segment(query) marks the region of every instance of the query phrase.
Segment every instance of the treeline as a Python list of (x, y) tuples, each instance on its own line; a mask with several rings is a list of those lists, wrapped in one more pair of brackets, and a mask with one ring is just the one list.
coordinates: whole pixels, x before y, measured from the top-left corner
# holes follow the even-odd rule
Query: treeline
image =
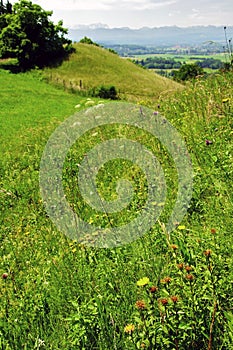
[(108, 45), (104, 47), (110, 48), (117, 52), (120, 56), (125, 57), (133, 57), (141, 55), (152, 54), (161, 54), (182, 55), (180, 56), (187, 55), (210, 55), (218, 53), (222, 53), (222, 45), (217, 43), (210, 45), (205, 44), (195, 47), (188, 46), (186, 45), (182, 45), (178, 47), (166, 46), (154, 46), (156, 47), (131, 44), (125, 44), (119, 45), (121, 44)]
[(210, 58), (203, 58), (203, 59), (196, 61), (196, 64), (200, 66), (202, 68), (219, 69), (223, 68), (223, 64), (224, 65), (222, 61), (218, 59)]
[[(178, 61), (173, 58), (153, 57), (149, 57), (145, 59), (139, 59), (133, 60), (133, 62), (144, 67), (148, 69), (155, 69), (159, 70), (163, 69), (165, 70), (176, 69), (180, 69), (185, 62)], [(195, 63), (202, 68), (216, 69), (220, 69), (224, 66), (221, 60), (212, 58), (204, 58), (197, 60)]]
[(138, 60), (140, 59), (133, 60), (133, 62), (142, 66), (149, 69), (178, 69), (182, 66), (182, 62), (176, 60), (171, 58), (170, 59), (159, 57), (147, 57), (149, 58)]

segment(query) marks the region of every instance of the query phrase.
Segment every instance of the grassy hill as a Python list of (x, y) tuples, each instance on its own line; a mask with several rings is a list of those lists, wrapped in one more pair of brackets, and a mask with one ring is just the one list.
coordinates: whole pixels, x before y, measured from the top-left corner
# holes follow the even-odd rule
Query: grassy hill
[(117, 55), (108, 51), (108, 50), (97, 46), (79, 43), (75, 45), (76, 51), (70, 58), (62, 63), (62, 65), (56, 68), (45, 69), (44, 73), (49, 80), (56, 84), (77, 90), (80, 90), (80, 80), (82, 85), (82, 89), (87, 90), (102, 85), (108, 86), (113, 85), (116, 87), (121, 97), (129, 100), (144, 99), (158, 99), (161, 94), (173, 92), (182, 88), (179, 84), (148, 71), (144, 70), (125, 59), (121, 58)]
[[(37, 72), (14, 75), (0, 69), (0, 247), (0, 348), (5, 350), (32, 349), (60, 350), (91, 349), (101, 350), (116, 349), (134, 350), (143, 348), (148, 350), (199, 349), (233, 349), (233, 284), (233, 259), (232, 222), (233, 210), (232, 185), (233, 167), (232, 154), (233, 102), (232, 73), (215, 75), (205, 80), (201, 79), (168, 97), (161, 95), (159, 100), (161, 114), (167, 118), (183, 137), (192, 160), (194, 172), (193, 195), (186, 215), (178, 227), (169, 235), (163, 227), (168, 214), (162, 213), (160, 220), (141, 238), (127, 245), (110, 249), (101, 249), (89, 247), (69, 239), (55, 227), (46, 213), (41, 198), (39, 184), (40, 160), (49, 137), (58, 125), (77, 110), (76, 105), (85, 108), (91, 100), (64, 91), (46, 83)], [(129, 130), (118, 125), (101, 130), (92, 130), (78, 143), (73, 146), (64, 165), (64, 185), (67, 197), (79, 213), (80, 197), (76, 190), (77, 166), (87, 150), (108, 138), (125, 138), (134, 139), (146, 146), (155, 154), (163, 169), (168, 189), (165, 208), (169, 214), (174, 203), (177, 178), (172, 160), (167, 151), (147, 133), (141, 130)], [(140, 208), (141, 200), (145, 194), (145, 179), (139, 169), (129, 163), (113, 161), (102, 167), (98, 178), (101, 194), (111, 199), (117, 194), (113, 186), (118, 178), (131, 180), (140, 200), (135, 200), (128, 212), (121, 211), (118, 216), (126, 223)], [(81, 207), (81, 213), (88, 222), (105, 219), (103, 214), (90, 217), (88, 208)], [(153, 110), (159, 106), (149, 102)], [(99, 104), (99, 99), (93, 99), (92, 103)], [(49, 72), (61, 70), (63, 66)], [(73, 60), (64, 63), (69, 66)]]

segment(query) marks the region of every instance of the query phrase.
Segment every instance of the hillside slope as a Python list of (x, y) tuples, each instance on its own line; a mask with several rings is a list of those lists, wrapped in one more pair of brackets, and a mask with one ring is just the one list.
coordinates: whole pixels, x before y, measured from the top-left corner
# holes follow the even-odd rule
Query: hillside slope
[(183, 88), (179, 84), (151, 72), (147, 71), (127, 60), (123, 59), (103, 48), (92, 45), (78, 43), (76, 46), (76, 52), (70, 56), (70, 58), (62, 63), (59, 67), (45, 69), (44, 73), (49, 80), (59, 85), (76, 90), (81, 89), (87, 90), (102, 85), (114, 85), (117, 89), (121, 97), (130, 100), (153, 98), (157, 99), (162, 94), (175, 91)]
[[(171, 215), (178, 192), (176, 187), (179, 169), (174, 167), (174, 162), (163, 147), (145, 130), (127, 125), (128, 132), (122, 125), (111, 125), (89, 130), (68, 153), (63, 168), (64, 192), (70, 205), (88, 223), (98, 224), (105, 214), (101, 212), (90, 217), (88, 207), (80, 207), (78, 172), (81, 160), (98, 145), (112, 139), (123, 139), (138, 142), (152, 151), (163, 171), (167, 190), (165, 206), (157, 223), (141, 237), (129, 244), (111, 249), (100, 249), (71, 240), (54, 225), (45, 210), (40, 192), (39, 179), (41, 157), (51, 133), (69, 116), (74, 114), (76, 104), (84, 106), (90, 101), (75, 94), (70, 94), (45, 83), (37, 72), (13, 74), (0, 69), (0, 291), (0, 349), (10, 350), (27, 349), (65, 350), (78, 349), (136, 349), (148, 338), (148, 345), (145, 349), (164, 349), (164, 344), (169, 344), (168, 350), (175, 349), (177, 343), (180, 349), (233, 349), (232, 309), (233, 301), (232, 287), (233, 275), (233, 240), (232, 236), (233, 196), (232, 184), (233, 170), (233, 85), (233, 73), (212, 75), (207, 79), (199, 79), (184, 90), (160, 101), (160, 112), (183, 136), (193, 164), (194, 175), (192, 199), (180, 226), (169, 234), (165, 231), (166, 217)], [(124, 214), (122, 210), (115, 214), (121, 224), (123, 219), (127, 224), (132, 214), (140, 215), (143, 207), (138, 200), (147, 193), (143, 168), (128, 163), (126, 159), (112, 159), (99, 168), (97, 179), (100, 184), (97, 188), (106, 200), (116, 195), (115, 185), (121, 180), (129, 179), (136, 196)], [(55, 181), (52, 173), (47, 182)], [(114, 228), (113, 221), (108, 220), (108, 225)], [(57, 151), (62, 148), (58, 138)], [(58, 151), (58, 165), (61, 158)], [(172, 137), (171, 142), (178, 145)]]

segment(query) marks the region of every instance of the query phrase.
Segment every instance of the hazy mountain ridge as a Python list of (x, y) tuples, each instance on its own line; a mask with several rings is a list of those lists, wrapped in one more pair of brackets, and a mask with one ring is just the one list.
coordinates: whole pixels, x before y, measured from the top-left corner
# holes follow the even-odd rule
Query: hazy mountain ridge
[[(200, 45), (209, 41), (218, 43), (220, 45), (225, 45), (224, 27), (214, 26), (200, 26), (184, 27), (170, 26), (150, 28), (148, 27), (143, 27), (139, 29), (133, 29), (125, 27), (123, 28), (110, 28), (106, 25), (102, 25), (99, 23), (95, 25), (85, 26), (78, 26), (74, 29), (69, 29), (69, 37), (74, 41), (78, 41), (86, 36), (99, 43), (104, 44), (134, 44), (162, 46), (181, 45)], [(231, 38), (233, 34), (233, 26), (226, 28), (229, 34), (229, 38)]]

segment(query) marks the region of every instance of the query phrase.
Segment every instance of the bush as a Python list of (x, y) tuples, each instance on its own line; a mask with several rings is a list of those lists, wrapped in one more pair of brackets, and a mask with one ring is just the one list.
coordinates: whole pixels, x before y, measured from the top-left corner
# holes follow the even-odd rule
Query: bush
[(92, 45), (99, 46), (101, 46), (95, 42), (91, 41), (93, 40), (87, 37), (85, 35), (84, 38), (83, 37), (80, 41), (80, 43)]
[(97, 97), (105, 99), (115, 100), (119, 99), (115, 86), (111, 86), (107, 87), (102, 85), (103, 86), (101, 86), (94, 88), (90, 91), (90, 95), (93, 97)]
[(203, 68), (196, 64), (185, 64), (181, 66), (181, 67), (178, 71), (174, 71), (174, 80), (178, 81), (182, 81), (191, 80), (195, 78), (200, 75), (203, 75), (204, 73), (204, 72)]

